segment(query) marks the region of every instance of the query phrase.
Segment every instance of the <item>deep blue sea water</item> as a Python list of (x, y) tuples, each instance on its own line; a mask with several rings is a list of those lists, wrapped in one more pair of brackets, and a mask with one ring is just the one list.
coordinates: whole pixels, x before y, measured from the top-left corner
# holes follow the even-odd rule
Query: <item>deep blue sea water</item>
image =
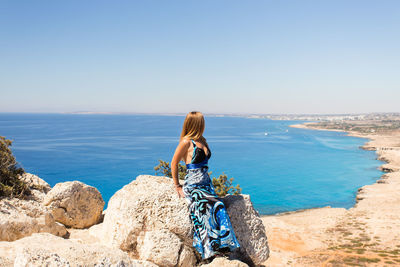
[[(328, 206), (349, 208), (355, 204), (355, 196), (358, 188), (366, 184), (373, 184), (382, 174), (377, 168), (382, 163), (376, 160), (375, 152), (362, 150), (358, 147), (365, 143), (366, 139), (345, 136), (345, 133), (291, 128), (287, 125), (301, 123), (297, 121), (277, 121), (262, 119), (231, 117), (206, 117), (206, 129), (204, 135), (208, 141), (212, 154), (209, 164), (210, 170), (216, 176), (224, 172), (243, 188), (243, 193), (249, 194), (257, 210), (262, 214), (270, 214), (301, 209)], [(177, 146), (184, 116), (126, 115), (37, 114), (22, 114), (0, 113), (0, 135), (14, 141), (12, 148), (17, 159), (27, 172), (36, 174), (53, 186), (57, 183), (70, 180), (78, 180), (98, 188), (106, 202), (118, 190), (141, 174), (155, 174), (154, 169), (160, 159), (170, 161)]]

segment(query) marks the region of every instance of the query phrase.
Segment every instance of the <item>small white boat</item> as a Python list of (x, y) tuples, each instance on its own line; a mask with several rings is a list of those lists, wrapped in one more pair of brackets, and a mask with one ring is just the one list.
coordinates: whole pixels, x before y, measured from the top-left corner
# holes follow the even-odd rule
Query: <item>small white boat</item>
[(268, 134), (267, 132), (264, 133), (266, 137)]

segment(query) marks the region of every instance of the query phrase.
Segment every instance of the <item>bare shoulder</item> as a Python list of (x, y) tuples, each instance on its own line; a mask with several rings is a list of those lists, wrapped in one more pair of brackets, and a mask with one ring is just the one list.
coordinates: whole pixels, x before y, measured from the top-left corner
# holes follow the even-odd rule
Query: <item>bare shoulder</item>
[(190, 144), (190, 140), (188, 138), (184, 138), (180, 141), (180, 145), (186, 147), (188, 147)]

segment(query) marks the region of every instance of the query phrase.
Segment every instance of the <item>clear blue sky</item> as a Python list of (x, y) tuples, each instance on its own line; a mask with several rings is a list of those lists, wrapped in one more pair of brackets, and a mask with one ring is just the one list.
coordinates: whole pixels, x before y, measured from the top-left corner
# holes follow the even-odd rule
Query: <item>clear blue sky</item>
[(57, 112), (80, 111), (143, 112), (186, 112), (199, 109), (205, 113), (347, 113), (370, 112), (400, 112), (400, 1), (375, 0), (287, 1), (237, 1), (233, 0), (191, 1), (70, 1), (32, 1), (0, 0), (0, 112)]

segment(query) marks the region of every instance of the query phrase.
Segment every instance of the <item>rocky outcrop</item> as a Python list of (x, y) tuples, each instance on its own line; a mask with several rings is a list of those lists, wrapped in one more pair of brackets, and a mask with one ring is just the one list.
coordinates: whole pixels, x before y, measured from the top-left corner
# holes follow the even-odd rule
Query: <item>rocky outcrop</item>
[(50, 192), (51, 188), (49, 184), (45, 181), (39, 177), (33, 174), (27, 173), (23, 173), (20, 177), (20, 179), (24, 181), (29, 187), (32, 190), (37, 190), (44, 193), (45, 195), (49, 190)]
[(17, 254), (14, 261), (13, 266), (25, 267), (26, 266), (42, 266), (63, 267), (71, 267), (70, 263), (65, 259), (61, 257), (57, 254), (46, 250), (40, 249), (36, 249), (24, 248), (23, 251)]
[[(142, 259), (147, 259), (163, 266), (176, 266), (180, 261), (182, 252), (185, 251), (187, 261), (191, 262), (195, 260), (194, 252), (191, 247), (192, 243), (190, 222), (188, 214), (185, 200), (178, 197), (173, 187), (171, 179), (161, 177), (142, 175), (115, 193), (111, 198), (108, 204), (101, 230), (96, 232), (100, 234), (99, 239), (109, 246), (116, 247), (128, 252), (133, 255)], [(181, 262), (182, 266), (187, 263)]]
[(235, 234), (241, 246), (237, 253), (239, 258), (243, 258), (247, 261), (251, 260), (255, 264), (260, 264), (267, 260), (269, 256), (269, 249), (264, 225), (258, 213), (254, 208), (250, 200), (250, 195), (228, 195), (223, 200), (232, 223)]
[[(171, 178), (143, 175), (139, 176), (133, 181), (114, 194), (110, 200), (102, 223), (98, 223), (101, 218), (104, 202), (97, 189), (77, 181), (60, 183), (50, 190), (44, 181), (36, 176), (24, 176), (32, 184), (36, 184), (36, 194), (30, 199), (4, 199), (0, 201), (0, 238), (9, 242), (0, 242), (0, 266), (11, 266), (157, 266), (168, 266), (191, 267), (200, 263), (200, 255), (192, 248), (192, 227), (188, 212), (186, 200), (177, 196)], [(267, 259), (269, 252), (264, 227), (248, 196), (227, 196), (224, 201), (241, 248), (230, 254), (230, 259), (217, 259), (205, 266), (247, 266), (243, 261), (251, 265), (262, 263)], [(71, 229), (71, 236), (63, 224), (78, 229)], [(63, 236), (69, 240), (57, 236)]]
[(25, 201), (17, 199), (4, 199), (0, 201), (0, 241), (13, 241), (23, 237), (31, 235), (32, 233), (47, 232), (59, 236), (67, 236), (67, 231), (65, 226), (55, 221), (51, 213), (41, 209), (34, 204), (34, 202)]
[(42, 201), (46, 193), (50, 191), (51, 189), (50, 185), (42, 179), (39, 177), (33, 174), (27, 173), (22, 173), (24, 174), (20, 175), (20, 179), (24, 181), (27, 184), (31, 191), (31, 199), (35, 199), (39, 201)]
[(201, 265), (201, 267), (248, 267), (248, 265), (240, 261), (236, 260), (231, 260), (224, 258), (218, 257), (220, 258), (216, 258), (210, 263)]
[(46, 205), (51, 212), (55, 220), (67, 226), (75, 228), (84, 228), (92, 226), (100, 221), (104, 205), (105, 204), (99, 191), (95, 188), (78, 181), (74, 181), (70, 182), (58, 183), (47, 193), (43, 201), (44, 205)]
[[(192, 247), (192, 228), (187, 209), (186, 200), (178, 198), (173, 186), (171, 179), (155, 176), (141, 175), (117, 192), (110, 200), (102, 225), (95, 228), (96, 235), (106, 244), (112, 247), (120, 248), (141, 259), (146, 259), (162, 266), (188, 266), (195, 261), (195, 253)], [(230, 196), (224, 199), (238, 240), (243, 248), (237, 252), (237, 257), (256, 264), (263, 262), (268, 258), (269, 251), (264, 227), (248, 196)], [(185, 263), (181, 262), (185, 257)]]
[(156, 265), (150, 262), (131, 259), (128, 254), (118, 249), (114, 249), (97, 244), (83, 244), (74, 240), (65, 239), (46, 233), (36, 233), (32, 235), (13, 242), (0, 242), (0, 262), (1, 266), (28, 266), (32, 267), (41, 266), (119, 266), (133, 266), (156, 267)]
[(24, 173), (19, 177), (28, 184), (31, 194), (26, 199), (10, 198), (4, 198), (0, 200), (0, 241), (13, 241), (34, 233), (47, 232), (55, 235), (64, 237), (69, 235), (65, 226), (80, 228), (88, 227), (96, 223), (101, 219), (104, 202), (99, 192), (96, 188), (89, 186), (77, 181), (61, 183), (57, 184), (53, 189), (43, 180), (37, 176), (29, 173)]
[(51, 213), (42, 205), (41, 201), (50, 187), (47, 183), (38, 177), (28, 173), (22, 174), (22, 177), (27, 182), (30, 187), (32, 195), (26, 199), (10, 198), (4, 198), (0, 200), (0, 241), (13, 241), (23, 237), (31, 235), (32, 233), (47, 232), (59, 236), (67, 236), (67, 231), (65, 226), (55, 221)]
[(144, 260), (148, 260), (157, 264), (161, 266), (173, 266), (177, 265), (181, 247), (182, 247), (182, 243), (180, 239), (175, 235), (169, 231), (165, 229), (161, 230), (158, 230), (143, 232), (143, 236), (138, 236), (138, 244), (137, 246), (138, 250), (139, 258)]

